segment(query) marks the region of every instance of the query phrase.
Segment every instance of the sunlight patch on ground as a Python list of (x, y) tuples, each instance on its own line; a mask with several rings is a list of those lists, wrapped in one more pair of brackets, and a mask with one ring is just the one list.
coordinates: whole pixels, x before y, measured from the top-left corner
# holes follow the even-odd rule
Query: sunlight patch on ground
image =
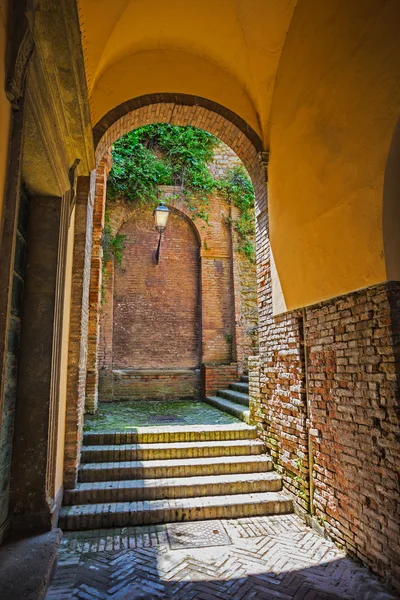
[(85, 417), (85, 431), (128, 430), (137, 427), (171, 425), (181, 426), (186, 425), (205, 425), (241, 423), (241, 421), (234, 417), (202, 402), (190, 401), (123, 401), (119, 402), (100, 402), (97, 415)]

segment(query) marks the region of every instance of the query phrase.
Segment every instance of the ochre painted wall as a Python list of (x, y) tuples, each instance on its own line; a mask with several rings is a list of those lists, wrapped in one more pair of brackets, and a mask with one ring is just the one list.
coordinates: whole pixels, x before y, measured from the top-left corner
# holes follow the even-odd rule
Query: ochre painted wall
[(400, 110), (400, 38), (397, 31), (400, 18), (400, 3), (396, 0), (357, 2), (300, 0), (295, 10), (280, 61), (272, 109), (269, 180), (270, 233), (273, 253), (287, 308), (292, 309), (384, 281), (386, 277), (382, 224), (383, 180), (388, 151)]
[(78, 0), (79, 17), (84, 35), (83, 41), (87, 81), (91, 96), (92, 119), (94, 124), (109, 110), (123, 101), (148, 93), (179, 92), (198, 95), (220, 103), (239, 114), (257, 131), (267, 133), (273, 86), (281, 52), (296, 0), (191, 0), (187, 2), (180, 0), (115, 0), (111, 3), (107, 0)]
[(165, 92), (182, 93), (201, 96), (219, 103), (235, 112), (245, 120), (260, 134), (260, 130), (256, 111), (245, 89), (229, 73), (199, 56), (182, 51), (166, 49), (143, 51), (123, 58), (104, 73), (97, 83), (92, 95), (92, 119), (94, 124), (112, 108), (132, 98), (147, 94)]
[(3, 225), (3, 211), (5, 187), (7, 170), (9, 137), (11, 118), (11, 108), (4, 92), (4, 83), (6, 75), (6, 46), (7, 24), (9, 4), (8, 0), (0, 0), (0, 80), (2, 84), (0, 92), (0, 241), (1, 241)]
[(70, 226), (68, 232), (67, 251), (65, 271), (64, 303), (63, 320), (62, 342), (60, 365), (59, 400), (59, 407), (57, 443), (57, 449), (55, 490), (56, 495), (63, 483), (64, 455), (65, 426), (66, 418), (67, 369), (68, 357), (69, 331), (70, 319), (71, 297), (72, 273), (75, 224), (75, 207), (70, 218)]

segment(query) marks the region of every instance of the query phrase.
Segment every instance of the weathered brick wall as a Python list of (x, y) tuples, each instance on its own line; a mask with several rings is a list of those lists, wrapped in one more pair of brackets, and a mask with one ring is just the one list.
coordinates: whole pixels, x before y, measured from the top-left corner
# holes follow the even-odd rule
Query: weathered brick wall
[[(163, 188), (172, 212), (163, 240), (160, 265), (154, 265), (152, 261), (158, 238), (155, 231), (151, 208), (141, 209), (121, 201), (110, 203), (109, 216), (112, 231), (127, 235), (122, 267), (114, 266), (114, 275), (107, 273), (104, 283), (104, 302), (102, 307), (100, 341), (100, 393), (104, 400), (128, 396), (131, 381), (131, 397), (143, 397), (146, 389), (152, 392), (147, 375), (139, 381), (137, 369), (198, 369), (201, 362), (231, 363), (234, 336), (231, 252), (231, 240), (226, 220), (229, 213), (229, 206), (225, 199), (217, 195), (211, 199), (209, 225), (198, 219), (193, 225), (188, 207), (177, 194), (177, 188)], [(199, 393), (199, 374), (174, 376), (165, 378), (165, 374), (154, 376), (154, 388), (151, 397), (167, 399), (171, 397), (188, 397), (187, 390), (190, 381), (192, 386), (190, 397), (197, 397)], [(135, 373), (116, 374), (122, 369), (135, 370)], [(147, 331), (139, 330), (146, 324)]]
[[(121, 200), (109, 204), (108, 212), (112, 231), (127, 235), (122, 268), (114, 266), (114, 274), (107, 274), (103, 286), (103, 303), (101, 318), (99, 355), (101, 397), (105, 399), (128, 397), (141, 397), (151, 388), (147, 375), (141, 378), (138, 369), (195, 368), (202, 362), (216, 364), (229, 364), (240, 360), (240, 371), (246, 368), (247, 356), (254, 353), (254, 331), (257, 321), (256, 276), (254, 267), (247, 258), (237, 252), (237, 240), (232, 238), (228, 220), (232, 213), (232, 208), (226, 198), (217, 193), (210, 198), (208, 224), (198, 219), (194, 223), (196, 234), (192, 229), (190, 212), (175, 188), (164, 187), (163, 192), (169, 205), (177, 210), (172, 213), (163, 241), (161, 263), (156, 267), (151, 260), (157, 241), (151, 210), (137, 209)], [(154, 381), (154, 398), (169, 398), (175, 387), (177, 397), (181, 397), (191, 380), (187, 376), (175, 377), (158, 376)], [(222, 143), (218, 146), (211, 168), (220, 177), (229, 167), (240, 162), (236, 154)], [(199, 394), (199, 377), (192, 377), (192, 397)], [(195, 239), (192, 235), (197, 235), (196, 258), (188, 238)], [(162, 327), (158, 330), (153, 319), (155, 313)], [(146, 331), (142, 331), (144, 322), (148, 323)], [(165, 388), (160, 384), (166, 380)]]
[(236, 363), (225, 365), (202, 364), (202, 378), (203, 396), (215, 395), (218, 389), (225, 389), (230, 382), (237, 380), (238, 372), (238, 367)]
[(90, 277), (89, 304), (87, 355), (86, 399), (85, 406), (86, 412), (95, 413), (97, 409), (98, 399), (98, 351), (100, 328), (100, 312), (102, 277), (102, 246), (101, 242), (104, 225), (106, 184), (110, 165), (110, 157), (106, 156), (96, 170), (95, 192), (93, 212), (92, 247)]
[(314, 460), (314, 504), (316, 516), (331, 537), (344, 546), (380, 574), (390, 576), (390, 572), (398, 577), (397, 584), (400, 588), (399, 549), (400, 545), (399, 488), (399, 440), (400, 306), (400, 283), (390, 283), (376, 286), (322, 303), (307, 310), (306, 325), (306, 337), (308, 356), (309, 399), (311, 414), (311, 429)]
[(122, 226), (118, 233), (126, 236), (121, 269), (116, 266), (114, 280), (113, 369), (196, 368), (200, 363), (199, 248), (199, 242), (192, 225), (182, 213), (171, 212), (167, 228), (163, 236), (161, 246), (161, 258), (158, 265), (154, 263), (153, 255), (157, 246), (158, 235), (154, 228), (153, 207), (146, 207), (134, 211), (129, 221)]
[[(250, 392), (253, 417), (272, 454), (277, 469), (282, 473), (285, 488), (295, 494), (297, 507), (311, 512), (330, 537), (398, 587), (400, 520), (398, 511), (399, 485), (399, 398), (400, 284), (382, 284), (307, 308), (302, 313), (294, 312), (276, 317), (268, 316), (270, 278), (267, 263), (260, 263), (259, 280), (263, 294), (260, 298), (260, 355), (250, 359)], [(309, 449), (312, 457), (312, 495), (310, 499), (309, 462)], [(308, 394), (306, 388), (306, 370), (308, 383)], [(268, 243), (262, 238), (265, 249)]]
[[(235, 305), (236, 360), (238, 364), (239, 372), (248, 372), (248, 359), (258, 353), (258, 312), (257, 279), (256, 264), (249, 259), (246, 255), (238, 251), (239, 241), (237, 232), (233, 229), (232, 232), (232, 239), (234, 254), (233, 269)], [(232, 215), (235, 219), (239, 213), (238, 208), (232, 207)], [(253, 241), (255, 245), (255, 235)]]
[(68, 359), (65, 442), (64, 465), (64, 485), (66, 489), (75, 486), (79, 464), (83, 425), (83, 418), (85, 402), (87, 351), (87, 343), (91, 254), (94, 186), (89, 177), (80, 177), (77, 182), (76, 199), (74, 245), (71, 297), (70, 327)]
[(302, 321), (298, 314), (287, 314), (276, 317), (272, 315), (272, 289), (270, 257), (269, 227), (266, 196), (263, 202), (258, 203), (256, 213), (256, 241), (259, 325), (259, 356), (249, 362), (250, 390), (250, 398), (253, 417), (274, 460), (277, 469), (282, 475), (285, 487), (296, 495), (298, 504), (306, 511), (309, 507), (308, 456), (308, 434), (306, 425), (307, 411), (305, 396), (305, 381), (302, 327)]
[[(231, 265), (233, 281), (234, 305), (235, 337), (232, 348), (232, 357), (238, 364), (239, 372), (248, 371), (247, 365), (248, 357), (258, 352), (258, 319), (257, 296), (257, 279), (255, 262), (251, 262), (248, 257), (238, 251), (239, 243), (239, 238), (236, 230), (232, 227), (230, 231), (231, 239), (233, 260)], [(213, 162), (208, 166), (215, 177), (220, 178), (224, 176), (228, 170), (235, 166), (239, 166), (243, 164), (235, 152), (222, 142), (215, 148)], [(230, 206), (230, 217), (235, 219), (241, 214), (236, 207)], [(255, 237), (251, 240), (255, 245)]]

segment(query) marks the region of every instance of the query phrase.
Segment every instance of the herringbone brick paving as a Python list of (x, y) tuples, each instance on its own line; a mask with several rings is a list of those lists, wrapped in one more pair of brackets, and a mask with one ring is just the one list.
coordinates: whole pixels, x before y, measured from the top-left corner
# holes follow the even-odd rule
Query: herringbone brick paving
[[(269, 516), (231, 520), (162, 525), (66, 533), (59, 552), (58, 566), (45, 600), (65, 600), (69, 599), (92, 600), (276, 600), (391, 600), (395, 599), (367, 569), (355, 563), (329, 541), (317, 535), (295, 515)], [(198, 541), (204, 544), (204, 535), (211, 539), (214, 532), (220, 545), (224, 538), (232, 542), (222, 546), (195, 547)], [(182, 543), (182, 548), (171, 550), (177, 545), (171, 542), (173, 537)]]

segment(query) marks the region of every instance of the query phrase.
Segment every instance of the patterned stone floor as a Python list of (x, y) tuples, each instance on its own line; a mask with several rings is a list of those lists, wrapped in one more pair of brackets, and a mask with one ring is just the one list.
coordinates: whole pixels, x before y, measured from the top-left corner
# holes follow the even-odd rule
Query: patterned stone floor
[(203, 402), (197, 401), (122, 401), (120, 402), (100, 402), (98, 410), (95, 416), (85, 418), (85, 431), (105, 431), (116, 430), (121, 431), (132, 430), (136, 427), (168, 425), (206, 425), (240, 423), (238, 419)]
[(84, 600), (150, 600), (155, 599), (190, 600), (394, 600), (396, 596), (391, 595), (369, 571), (349, 559), (331, 543), (314, 533), (295, 514), (232, 520), (193, 522), (176, 524), (84, 532), (65, 533), (59, 552), (57, 569), (45, 600), (79, 599)]

